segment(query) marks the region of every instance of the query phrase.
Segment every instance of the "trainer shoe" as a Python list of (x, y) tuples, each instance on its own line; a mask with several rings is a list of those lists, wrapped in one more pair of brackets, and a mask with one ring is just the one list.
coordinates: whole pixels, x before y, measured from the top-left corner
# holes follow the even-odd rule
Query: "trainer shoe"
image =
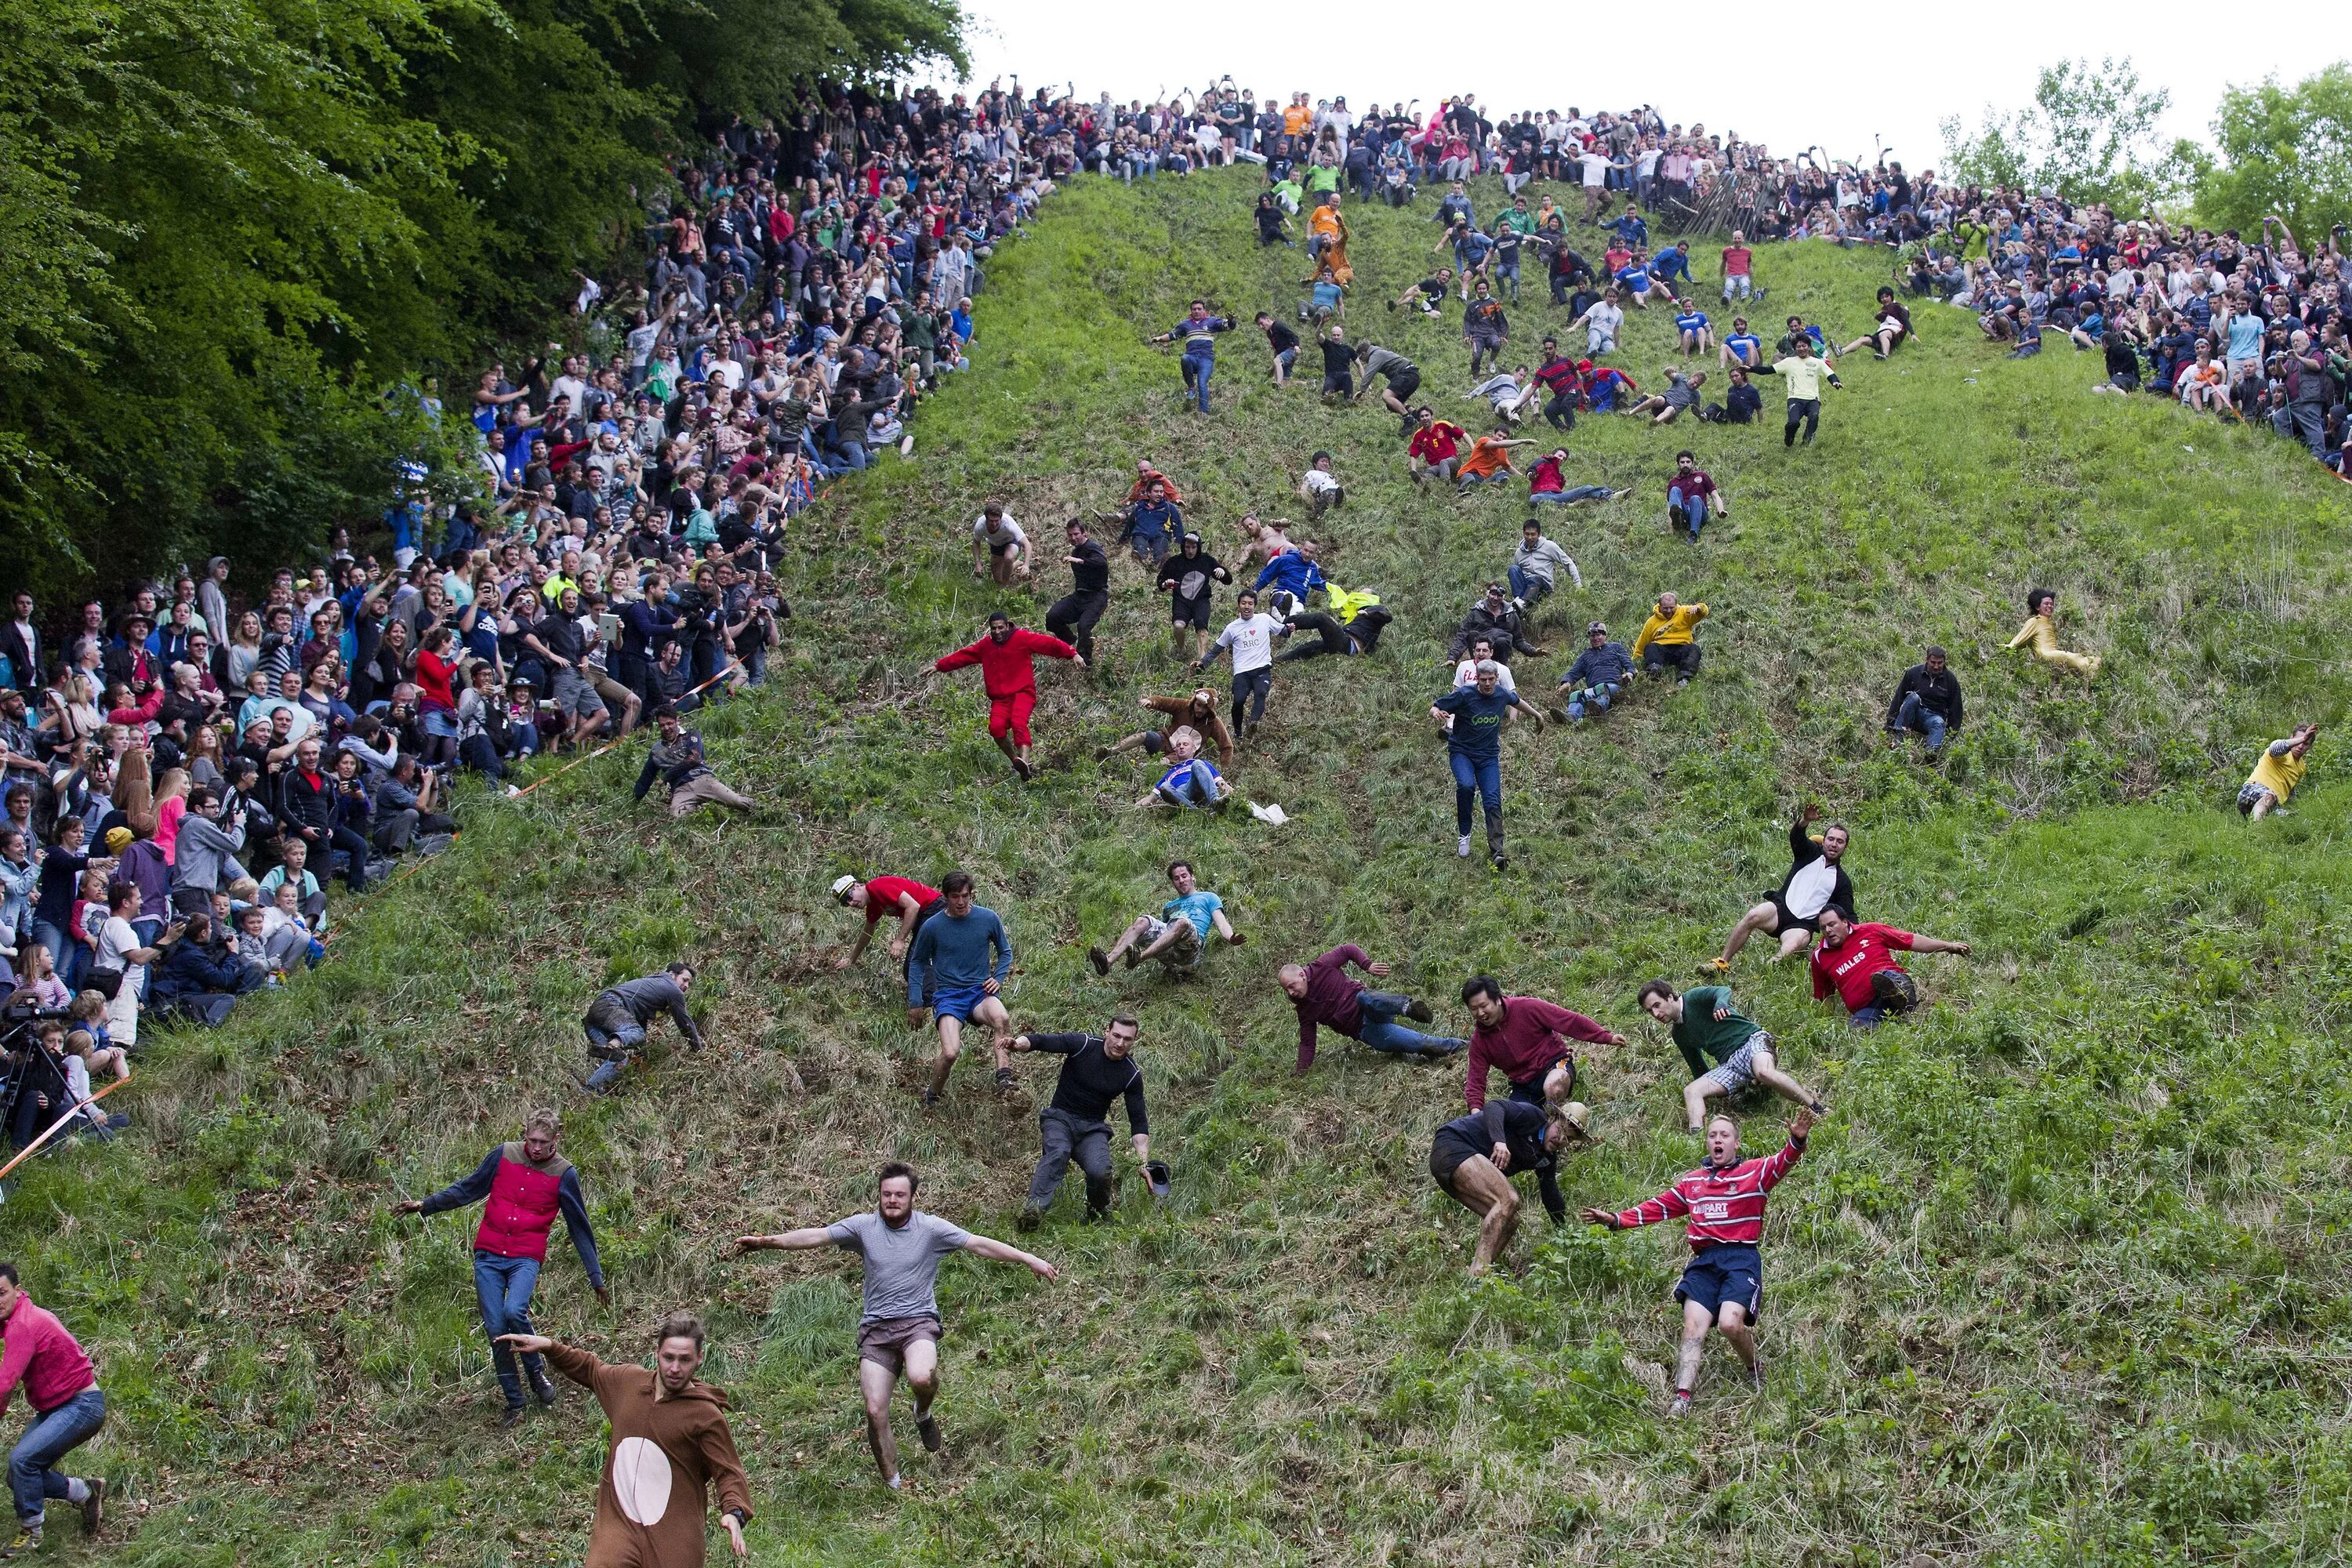
[(1699, 973), (1703, 975), (1728, 974), (1731, 968), (1729, 962), (1720, 957), (1706, 961), (1699, 967)]
[(920, 1093), (920, 1107), (927, 1111), (936, 1108), (940, 1098), (937, 1090), (927, 1086)]
[(497, 1424), (501, 1430), (512, 1428), (522, 1421), (526, 1413), (526, 1406), (520, 1404), (506, 1405)]
[(1040, 1227), (1045, 1210), (1033, 1205), (1024, 1205), (1016, 1219), (1016, 1230), (1024, 1234), (1033, 1233)]
[(1678, 1419), (1687, 1416), (1690, 1412), (1692, 1405), (1692, 1395), (1687, 1392), (1677, 1392), (1670, 1405), (1667, 1414), (1667, 1419)]
[(1108, 976), (1110, 972), (1110, 961), (1102, 949), (1098, 945), (1088, 947), (1087, 955), (1089, 961), (1098, 976)]
[(1018, 758), (1011, 759), (1013, 768), (1023, 782), (1029, 782), (1033, 776), (1033, 771), (1031, 763), (1025, 760)]
[(528, 1374), (530, 1390), (533, 1395), (542, 1406), (552, 1406), (558, 1402), (558, 1392), (543, 1366), (530, 1370)]
[(88, 1496), (80, 1505), (83, 1531), (86, 1535), (94, 1536), (101, 1531), (103, 1521), (103, 1501), (108, 1484), (103, 1477), (90, 1477), (86, 1479)]
[(999, 1093), (1008, 1093), (1014, 1089), (1016, 1082), (1015, 1075), (1011, 1068), (998, 1068), (995, 1073), (995, 1084)]
[(1498, 874), (1507, 872), (1509, 865), (1508, 856), (1499, 852), (1493, 857), (1493, 863), (1494, 868)]
[(39, 1528), (21, 1528), (5, 1547), (0, 1547), (0, 1560), (12, 1559), (37, 1552), (41, 1547), (43, 1536)]
[(942, 1438), (939, 1422), (935, 1415), (926, 1413), (918, 1415), (916, 1419), (917, 1431), (923, 1447), (929, 1453), (938, 1454), (942, 1447)]
[(1471, 838), (1468, 834), (1458, 835), (1457, 843), (1457, 858), (1468, 858), (1471, 852)]

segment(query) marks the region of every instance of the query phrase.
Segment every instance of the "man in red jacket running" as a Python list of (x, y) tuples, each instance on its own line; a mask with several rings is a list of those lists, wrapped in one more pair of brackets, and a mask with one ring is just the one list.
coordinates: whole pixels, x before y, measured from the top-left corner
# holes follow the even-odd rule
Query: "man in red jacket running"
[(1083, 668), (1087, 663), (1075, 647), (1056, 637), (1014, 626), (1009, 616), (999, 610), (989, 616), (987, 637), (936, 660), (935, 670), (944, 673), (977, 665), (982, 668), (984, 689), (991, 700), (988, 731), (1024, 783), (1033, 776), (1029, 756), (1032, 742), (1028, 721), (1038, 699), (1033, 660), (1035, 655), (1074, 660)]
[(106, 1403), (87, 1354), (58, 1319), (23, 1291), (15, 1266), (0, 1262), (0, 1394), (1, 1415), (20, 1384), (36, 1417), (8, 1456), (9, 1480), (16, 1512), (17, 1531), (0, 1554), (7, 1560), (37, 1552), (42, 1542), (47, 1500), (67, 1500), (80, 1510), (85, 1536), (95, 1535), (101, 1526), (105, 1479), (68, 1476), (57, 1468), (67, 1453), (96, 1434), (106, 1419)]
[(1740, 1160), (1738, 1125), (1727, 1116), (1718, 1116), (1707, 1127), (1708, 1153), (1703, 1163), (1660, 1194), (1622, 1213), (1587, 1207), (1581, 1215), (1588, 1223), (1617, 1231), (1687, 1215), (1686, 1236), (1694, 1253), (1673, 1295), (1685, 1310), (1671, 1417), (1687, 1415), (1708, 1327), (1712, 1323), (1734, 1347), (1755, 1386), (1762, 1384), (1752, 1325), (1760, 1305), (1761, 1274), (1759, 1246), (1768, 1194), (1802, 1155), (1813, 1119), (1810, 1109), (1801, 1109), (1789, 1126), (1789, 1142), (1769, 1158)]
[[(486, 1207), (474, 1241), (473, 1259), (478, 1300), (506, 1406), (499, 1425), (511, 1427), (527, 1408), (513, 1352), (500, 1340), (534, 1332), (529, 1310), (552, 1225), (560, 1213), (596, 1296), (608, 1306), (610, 1300), (576, 1169), (556, 1152), (561, 1124), (556, 1110), (541, 1108), (529, 1113), (523, 1140), (494, 1147), (473, 1173), (425, 1199), (396, 1203), (392, 1213), (430, 1215), (482, 1202)], [(520, 1368), (541, 1405), (553, 1405), (557, 1394), (539, 1353), (524, 1355)]]
[(1490, 1070), (1501, 1072), (1509, 1082), (1511, 1099), (1538, 1105), (1561, 1104), (1572, 1100), (1577, 1076), (1576, 1055), (1561, 1036), (1592, 1044), (1623, 1045), (1624, 1037), (1585, 1016), (1535, 996), (1505, 996), (1496, 979), (1482, 973), (1465, 983), (1460, 993), (1475, 1026), (1468, 1047), (1465, 1096), (1467, 1110), (1475, 1113), (1486, 1103)]

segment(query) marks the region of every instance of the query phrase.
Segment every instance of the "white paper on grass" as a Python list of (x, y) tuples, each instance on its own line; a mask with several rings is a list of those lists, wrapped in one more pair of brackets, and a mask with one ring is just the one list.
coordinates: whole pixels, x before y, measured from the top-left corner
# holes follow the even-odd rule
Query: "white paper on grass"
[(1247, 804), (1254, 818), (1270, 825), (1278, 826), (1285, 824), (1288, 819), (1280, 805), (1261, 805), (1253, 801)]

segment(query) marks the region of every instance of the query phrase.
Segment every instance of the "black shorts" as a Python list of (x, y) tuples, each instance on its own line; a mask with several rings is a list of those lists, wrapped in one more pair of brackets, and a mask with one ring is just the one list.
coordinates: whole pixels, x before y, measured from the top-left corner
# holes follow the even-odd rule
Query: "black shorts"
[(1327, 395), (1336, 394), (1344, 396), (1351, 396), (1354, 389), (1350, 374), (1346, 372), (1326, 373), (1322, 380), (1321, 392)]
[(1418, 370), (1393, 374), (1388, 379), (1388, 392), (1401, 400), (1411, 397), (1418, 389), (1421, 384), (1421, 377)]
[(1475, 1146), (1446, 1129), (1440, 1129), (1433, 1140), (1429, 1158), (1429, 1173), (1442, 1190), (1452, 1192), (1454, 1176), (1459, 1166), (1471, 1158), (1487, 1156), (1490, 1151)]
[(1178, 627), (1188, 626), (1206, 630), (1211, 625), (1211, 598), (1205, 593), (1200, 599), (1189, 602), (1180, 597), (1173, 598), (1172, 624)]
[(1762, 895), (1763, 900), (1772, 905), (1777, 914), (1777, 931), (1784, 932), (1790, 930), (1801, 929), (1818, 934), (1820, 928), (1820, 915), (1818, 911), (1811, 917), (1798, 917), (1786, 904), (1778, 891)]

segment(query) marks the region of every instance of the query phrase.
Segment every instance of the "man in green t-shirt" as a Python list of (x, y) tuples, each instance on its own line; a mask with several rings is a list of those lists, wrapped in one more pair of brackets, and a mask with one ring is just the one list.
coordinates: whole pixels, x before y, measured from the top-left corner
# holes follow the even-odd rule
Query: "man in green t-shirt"
[(1811, 1093), (1778, 1068), (1773, 1037), (1733, 1008), (1729, 988), (1713, 985), (1696, 987), (1678, 995), (1665, 981), (1656, 979), (1643, 985), (1636, 1001), (1657, 1022), (1667, 1026), (1693, 1077), (1683, 1091), (1690, 1131), (1702, 1133), (1707, 1122), (1706, 1100), (1733, 1094), (1758, 1082), (1821, 1115), (1825, 1108)]

